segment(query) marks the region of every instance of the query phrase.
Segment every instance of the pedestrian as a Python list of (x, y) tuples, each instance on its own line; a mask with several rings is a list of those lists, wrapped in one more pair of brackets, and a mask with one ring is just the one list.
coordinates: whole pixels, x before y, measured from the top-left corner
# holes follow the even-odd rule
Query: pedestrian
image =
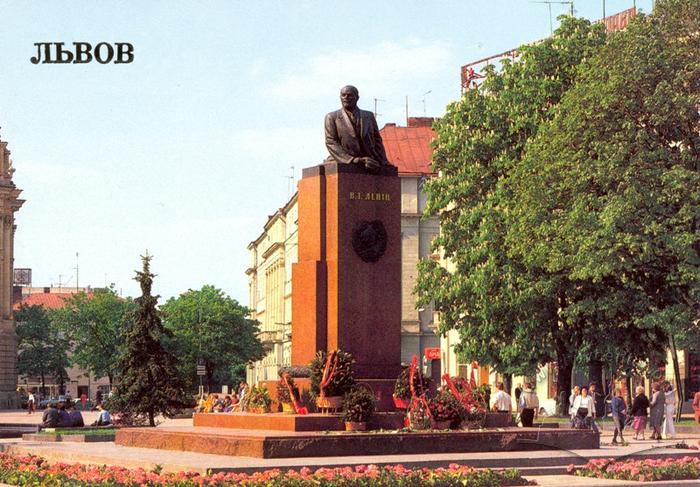
[(45, 411), (42, 416), (42, 421), (41, 426), (45, 428), (54, 428), (58, 425), (59, 419), (59, 415), (58, 411), (55, 406), (56, 406), (53, 402), (49, 402)]
[(34, 394), (33, 391), (30, 391), (28, 397), (27, 406), (28, 414), (32, 414), (35, 412), (36, 404), (36, 399)]
[(522, 384), (519, 383), (516, 387), (514, 391), (515, 399), (516, 399), (516, 403), (519, 404), (521, 395), (523, 388), (522, 389)]
[(663, 423), (662, 434), (665, 439), (671, 439), (675, 437), (675, 428), (673, 424), (676, 406), (676, 397), (672, 385), (668, 382), (665, 388), (666, 390), (664, 394), (665, 416)]
[(492, 408), (493, 411), (510, 414), (512, 411), (512, 400), (509, 394), (505, 392), (503, 383), (499, 382), (496, 387), (497, 391), (494, 397)]
[(573, 389), (569, 398), (569, 413), (571, 421), (572, 427), (574, 423), (574, 419), (576, 415), (576, 411), (574, 408), (574, 403), (576, 399), (580, 394), (581, 388), (576, 384)]
[(97, 405), (96, 408), (100, 413), (97, 420), (91, 426), (105, 426), (112, 425), (112, 420), (110, 415), (108, 411), (104, 409), (102, 405)]
[(69, 416), (69, 425), (72, 427), (84, 427), (84, 420), (80, 411), (74, 408), (75, 404), (73, 403), (67, 403), (66, 408), (68, 412)]
[(633, 401), (630, 413), (634, 418), (633, 424), (633, 428), (635, 431), (635, 435), (634, 439), (638, 441), (640, 432), (642, 437), (641, 439), (644, 440), (644, 433), (646, 426), (648, 413), (647, 409), (649, 406), (649, 400), (644, 393), (644, 387), (639, 385), (636, 389), (636, 395)]
[(694, 411), (695, 421), (700, 424), (700, 391), (699, 391), (695, 393), (692, 405)]
[(87, 395), (84, 391), (80, 396), (81, 409), (84, 410), (86, 410), (87, 399)]
[(574, 402), (574, 409), (576, 415), (574, 419), (574, 427), (577, 429), (590, 429), (591, 427), (593, 415), (595, 414), (595, 405), (592, 397), (588, 395), (588, 388), (582, 386), (579, 397), (578, 395)]
[(661, 438), (661, 431), (663, 419), (665, 411), (665, 399), (663, 393), (662, 393), (660, 384), (657, 382), (652, 385), (652, 396), (649, 403), (650, 410), (649, 413), (649, 421), (650, 425), (653, 430), (651, 439), (660, 440)]
[(536, 417), (539, 410), (539, 400), (535, 391), (531, 389), (531, 385), (530, 382), (525, 382), (523, 391), (520, 396), (519, 406), (522, 425), (524, 427), (532, 427), (534, 418)]
[(612, 442), (613, 445), (618, 445), (617, 438), (619, 434), (621, 445), (626, 445), (622, 433), (625, 425), (626, 417), (626, 405), (622, 393), (622, 389), (618, 387), (615, 390), (615, 395), (612, 400), (611, 404), (612, 412), (612, 416), (614, 427), (614, 432)]

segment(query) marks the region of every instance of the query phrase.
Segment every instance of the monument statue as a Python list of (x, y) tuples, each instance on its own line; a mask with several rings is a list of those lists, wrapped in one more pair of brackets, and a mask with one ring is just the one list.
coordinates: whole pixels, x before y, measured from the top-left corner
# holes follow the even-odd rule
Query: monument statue
[(382, 167), (389, 164), (374, 114), (369, 111), (362, 110), (357, 107), (359, 96), (358, 89), (349, 85), (342, 88), (340, 92), (341, 109), (327, 114), (325, 118), (325, 142), (330, 155), (324, 162), (335, 162), (345, 164), (356, 164), (361, 165), (371, 172), (375, 172)]

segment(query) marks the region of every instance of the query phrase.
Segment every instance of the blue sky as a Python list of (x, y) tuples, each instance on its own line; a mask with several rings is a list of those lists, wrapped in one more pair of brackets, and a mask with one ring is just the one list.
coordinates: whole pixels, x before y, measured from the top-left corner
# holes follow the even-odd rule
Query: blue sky
[[(0, 138), (8, 142), (16, 170), (15, 181), (27, 201), (16, 217), (15, 267), (32, 267), (34, 286), (76, 284), (76, 255), (79, 251), (80, 285), (102, 286), (111, 282), (125, 295), (136, 295), (139, 289), (132, 278), (146, 249), (154, 255), (155, 291), (166, 298), (210, 282), (247, 305), (246, 268), (250, 259), (245, 246), (259, 235), (268, 216), (287, 201), (291, 165), (298, 181), (302, 168), (320, 163), (325, 156), (322, 122), (324, 114), (339, 107), (338, 90), (347, 83), (360, 88), (360, 107), (371, 110), (377, 97), (380, 127), (387, 122), (405, 123), (405, 99), (408, 95), (410, 116), (440, 116), (449, 102), (459, 97), (459, 66), (549, 35), (548, 6), (523, 0), (366, 1), (262, 1), (34, 2), (0, 0)], [(29, 60), (36, 52), (34, 42), (131, 42), (136, 50), (133, 64), (33, 65)], [(603, 0), (576, 0), (576, 14), (593, 20), (602, 16)], [(606, 0), (607, 14), (630, 8), (633, 0)], [(637, 7), (649, 13), (651, 0), (637, 0)], [(565, 5), (552, 5), (553, 16), (568, 11)]]

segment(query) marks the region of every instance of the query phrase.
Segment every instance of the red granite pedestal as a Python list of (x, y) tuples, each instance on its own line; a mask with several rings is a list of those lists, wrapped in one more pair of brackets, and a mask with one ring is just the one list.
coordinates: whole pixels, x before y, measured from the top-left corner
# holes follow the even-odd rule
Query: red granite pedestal
[(369, 174), (361, 166), (333, 163), (304, 169), (298, 188), (298, 261), (292, 269), (292, 365), (307, 365), (319, 350), (329, 351), (339, 349), (350, 352), (356, 360), (355, 373), (357, 379), (370, 385), (378, 397), (380, 410), (392, 410), (391, 393), (394, 382), (400, 371), (401, 276), (400, 181), (395, 167), (387, 166), (378, 174)]

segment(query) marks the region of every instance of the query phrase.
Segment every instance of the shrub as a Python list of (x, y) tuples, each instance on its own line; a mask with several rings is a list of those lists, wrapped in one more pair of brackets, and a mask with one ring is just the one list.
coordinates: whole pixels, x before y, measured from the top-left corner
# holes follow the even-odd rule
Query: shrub
[[(340, 350), (330, 352), (333, 362), (327, 375), (328, 383), (324, 389), (324, 395), (328, 397), (335, 396), (343, 396), (352, 389), (355, 384), (355, 380), (353, 374), (353, 368), (354, 360), (351, 354)], [(321, 387), (328, 358), (328, 354), (324, 351), (319, 351), (310, 364), (311, 393), (316, 396), (321, 395)]]
[(373, 393), (366, 387), (355, 387), (345, 396), (343, 413), (345, 422), (367, 422), (374, 412), (376, 407), (376, 399)]

